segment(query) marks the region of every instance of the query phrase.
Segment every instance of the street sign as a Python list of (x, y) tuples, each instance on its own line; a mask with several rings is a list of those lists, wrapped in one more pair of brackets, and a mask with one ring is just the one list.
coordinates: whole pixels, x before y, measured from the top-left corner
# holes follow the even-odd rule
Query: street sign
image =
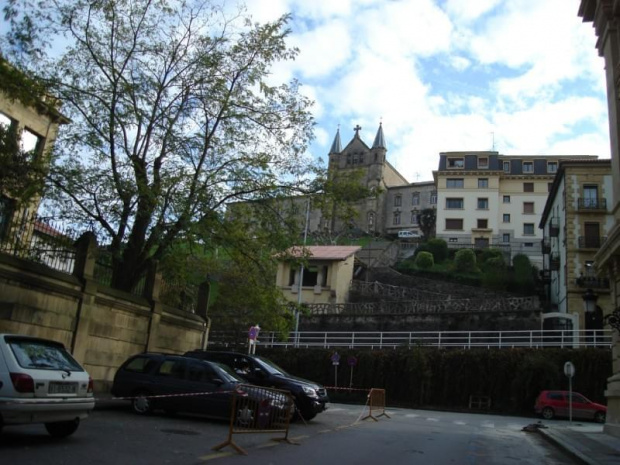
[(336, 352), (334, 352), (331, 357), (330, 357), (333, 364), (335, 366), (339, 365), (340, 355)]
[(575, 366), (569, 361), (564, 364), (564, 374), (568, 377), (569, 381), (569, 421), (572, 425), (573, 395), (572, 394), (572, 379), (575, 374)]
[(567, 377), (572, 378), (575, 374), (575, 368), (571, 361), (564, 363), (564, 373)]
[(348, 365), (351, 367), (355, 367), (357, 363), (357, 358), (354, 356), (349, 356), (347, 360)]

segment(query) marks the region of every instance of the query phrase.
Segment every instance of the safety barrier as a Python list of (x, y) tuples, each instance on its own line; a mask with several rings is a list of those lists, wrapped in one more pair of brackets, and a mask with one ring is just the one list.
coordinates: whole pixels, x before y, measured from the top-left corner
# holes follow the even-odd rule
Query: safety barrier
[(291, 418), (294, 411), (294, 400), (288, 391), (279, 390), (249, 385), (240, 385), (233, 394), (228, 437), (226, 441), (213, 447), (212, 450), (219, 450), (227, 446), (232, 446), (239, 454), (248, 455), (244, 449), (234, 442), (233, 435), (239, 434), (284, 433), (284, 438), (273, 438), (271, 440), (297, 444), (288, 438), (289, 427)]
[[(386, 416), (387, 418), (391, 418), (386, 412), (385, 408), (386, 406), (386, 402), (385, 389), (372, 388), (368, 395), (368, 399), (369, 413), (362, 420), (369, 418), (373, 419), (374, 421), (378, 421), (377, 417)], [(378, 415), (373, 415), (373, 411), (379, 411), (382, 412)]]

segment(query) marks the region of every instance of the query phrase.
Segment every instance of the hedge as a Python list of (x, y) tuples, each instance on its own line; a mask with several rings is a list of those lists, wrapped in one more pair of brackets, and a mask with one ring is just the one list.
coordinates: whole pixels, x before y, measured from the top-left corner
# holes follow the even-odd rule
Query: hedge
[[(491, 397), (493, 411), (510, 414), (532, 414), (536, 397), (541, 390), (548, 389), (568, 390), (568, 382), (563, 373), (564, 362), (572, 360), (577, 372), (573, 380), (573, 389), (594, 401), (605, 404), (606, 381), (612, 374), (611, 350), (607, 349), (442, 349), (415, 347), (388, 350), (260, 349), (260, 354), (272, 360), (293, 375), (312, 380), (326, 386), (333, 402), (365, 401), (364, 392), (335, 390), (335, 370), (338, 374), (338, 387), (350, 387), (351, 369), (347, 362), (349, 357), (355, 356), (358, 364), (353, 368), (352, 387), (359, 389), (380, 388), (386, 389), (386, 399), (389, 406), (461, 410), (468, 408), (469, 395), (482, 395)], [(334, 351), (340, 354), (340, 364), (335, 368), (330, 359)]]

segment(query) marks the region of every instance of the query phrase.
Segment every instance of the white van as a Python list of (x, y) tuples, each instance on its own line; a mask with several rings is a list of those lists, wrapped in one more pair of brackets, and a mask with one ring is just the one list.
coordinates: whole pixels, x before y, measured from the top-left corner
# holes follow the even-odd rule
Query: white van
[(403, 230), (398, 232), (398, 237), (402, 239), (410, 239), (419, 238), (420, 234), (416, 231), (407, 230)]

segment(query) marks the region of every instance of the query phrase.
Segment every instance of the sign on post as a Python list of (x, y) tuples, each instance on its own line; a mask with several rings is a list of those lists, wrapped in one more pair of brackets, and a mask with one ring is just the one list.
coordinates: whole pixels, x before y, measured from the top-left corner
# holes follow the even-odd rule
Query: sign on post
[(357, 358), (354, 356), (349, 356), (347, 360), (347, 362), (350, 368), (350, 386), (348, 387), (352, 387), (353, 375), (354, 367), (356, 366), (357, 362)]
[(334, 367), (335, 375), (335, 382), (334, 386), (336, 387), (338, 386), (337, 381), (337, 373), (340, 357), (340, 355), (336, 352), (334, 352), (330, 358)]
[(575, 366), (569, 361), (564, 364), (564, 374), (568, 377), (569, 381), (569, 422), (572, 423), (572, 405), (573, 401), (572, 390), (572, 379), (575, 374)]

